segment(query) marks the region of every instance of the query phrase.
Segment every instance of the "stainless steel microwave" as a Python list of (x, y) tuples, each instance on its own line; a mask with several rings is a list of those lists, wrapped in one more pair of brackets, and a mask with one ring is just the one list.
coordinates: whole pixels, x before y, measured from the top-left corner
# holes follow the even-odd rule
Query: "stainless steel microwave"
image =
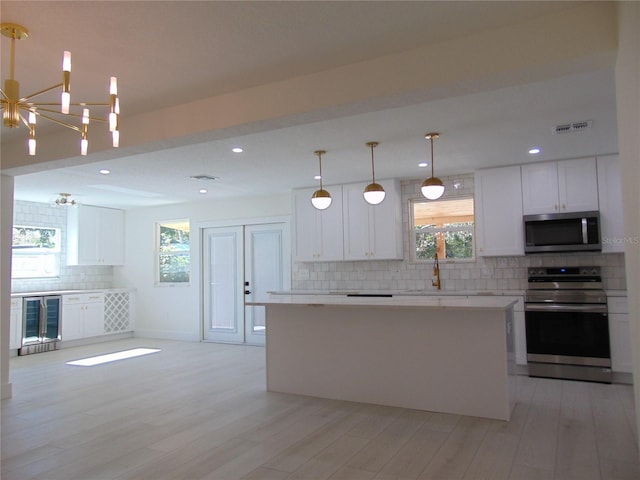
[(586, 211), (588, 212), (559, 213), (532, 215), (525, 215), (523, 219), (524, 223), (525, 253), (569, 252), (576, 251), (601, 251), (602, 247), (601, 242), (599, 211)]

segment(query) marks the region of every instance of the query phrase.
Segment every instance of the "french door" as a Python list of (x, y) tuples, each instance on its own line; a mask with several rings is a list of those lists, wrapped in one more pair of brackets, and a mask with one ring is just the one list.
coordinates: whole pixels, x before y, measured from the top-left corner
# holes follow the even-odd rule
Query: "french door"
[(247, 306), (246, 302), (261, 301), (268, 297), (267, 292), (288, 289), (290, 282), (290, 256), (288, 250), (288, 229), (285, 223), (271, 223), (209, 228), (203, 229), (202, 238), (204, 295), (203, 336), (204, 340), (230, 343), (264, 345), (266, 329), (264, 307), (256, 306)]

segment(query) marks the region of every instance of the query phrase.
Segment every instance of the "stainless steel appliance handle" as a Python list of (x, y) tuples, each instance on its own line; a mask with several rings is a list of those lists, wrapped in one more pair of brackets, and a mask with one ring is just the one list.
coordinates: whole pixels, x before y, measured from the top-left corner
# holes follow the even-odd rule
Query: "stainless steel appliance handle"
[(566, 312), (607, 313), (607, 305), (599, 304), (539, 304), (525, 304), (524, 311), (531, 311)]
[(42, 338), (46, 337), (47, 329), (48, 307), (44, 298), (40, 299), (40, 324), (39, 322), (40, 337)]
[(582, 228), (582, 243), (587, 245), (588, 241), (588, 235), (587, 222), (587, 218), (583, 217), (581, 222)]

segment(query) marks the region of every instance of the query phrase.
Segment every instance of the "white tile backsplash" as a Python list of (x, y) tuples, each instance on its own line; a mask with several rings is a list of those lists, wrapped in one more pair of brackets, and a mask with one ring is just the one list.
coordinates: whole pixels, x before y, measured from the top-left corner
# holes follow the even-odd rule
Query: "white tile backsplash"
[(54, 227), (61, 229), (62, 239), (60, 265), (60, 276), (53, 278), (21, 279), (12, 279), (12, 293), (19, 293), (41, 291), (87, 289), (104, 289), (113, 287), (113, 266), (66, 266), (66, 257), (67, 209), (72, 207), (56, 207), (46, 204), (16, 200), (14, 204), (14, 225)]
[[(550, 254), (504, 257), (481, 257), (471, 261), (452, 263), (440, 260), (441, 284), (444, 291), (526, 290), (527, 286), (527, 268), (535, 266), (601, 266), (604, 288), (608, 290), (626, 290), (624, 259), (624, 254), (577, 253), (572, 254)], [(345, 262), (292, 263), (292, 289), (297, 290), (391, 290), (395, 291), (416, 290), (436, 290), (431, 285), (432, 263), (414, 263), (409, 261), (408, 240), (404, 234), (405, 260)], [(444, 198), (473, 194), (473, 174), (441, 177), (447, 187)], [(411, 199), (421, 197), (420, 188), (422, 180), (402, 181), (403, 221), (403, 231), (408, 233), (408, 206)], [(453, 181), (460, 182), (461, 187), (457, 189), (452, 188)]]

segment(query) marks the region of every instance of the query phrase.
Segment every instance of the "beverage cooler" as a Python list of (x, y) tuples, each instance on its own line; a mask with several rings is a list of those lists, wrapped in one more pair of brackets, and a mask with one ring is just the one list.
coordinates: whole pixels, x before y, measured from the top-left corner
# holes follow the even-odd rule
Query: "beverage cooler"
[(60, 326), (61, 314), (61, 296), (44, 296), (24, 297), (23, 302), (22, 345), (18, 352), (19, 355), (24, 355), (49, 351), (57, 349), (61, 338), (61, 330)]

